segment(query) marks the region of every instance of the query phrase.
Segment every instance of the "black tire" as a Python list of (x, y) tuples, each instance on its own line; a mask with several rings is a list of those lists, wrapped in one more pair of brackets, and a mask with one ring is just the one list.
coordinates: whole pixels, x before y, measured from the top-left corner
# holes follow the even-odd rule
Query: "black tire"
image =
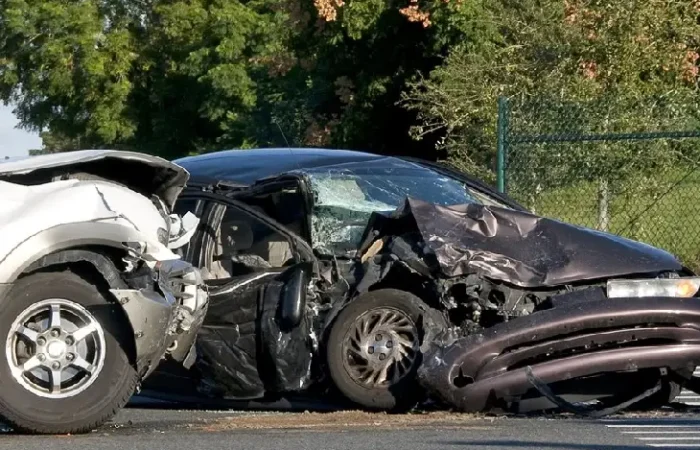
[(12, 323), (29, 307), (43, 300), (60, 298), (71, 301), (84, 307), (102, 327), (105, 345), (103, 365), (92, 384), (73, 396), (62, 398), (45, 398), (26, 388), (12, 376), (6, 351), (0, 354), (0, 416), (17, 431), (31, 433), (54, 434), (81, 433), (90, 431), (102, 425), (124, 407), (135, 391), (137, 375), (126, 352), (131, 334), (120, 306), (112, 302), (93, 285), (74, 273), (65, 271), (31, 274), (17, 281), (2, 302), (0, 313), (0, 342), (6, 344)]
[[(331, 329), (327, 343), (327, 359), (330, 376), (338, 390), (351, 401), (369, 410), (383, 410), (395, 412), (404, 411), (413, 407), (426, 396), (417, 382), (415, 374), (422, 359), (420, 351), (416, 352), (414, 363), (406, 375), (395, 383), (382, 386), (369, 386), (363, 383), (354, 376), (344, 362), (347, 356), (344, 352), (344, 343), (349, 337), (355, 323), (366, 313), (387, 309), (399, 311), (411, 320), (417, 331), (419, 340), (418, 345), (422, 344), (425, 334), (425, 324), (435, 327), (447, 327), (443, 317), (413, 294), (395, 289), (383, 289), (363, 294), (351, 302), (340, 312)], [(425, 320), (429, 313), (431, 320)]]

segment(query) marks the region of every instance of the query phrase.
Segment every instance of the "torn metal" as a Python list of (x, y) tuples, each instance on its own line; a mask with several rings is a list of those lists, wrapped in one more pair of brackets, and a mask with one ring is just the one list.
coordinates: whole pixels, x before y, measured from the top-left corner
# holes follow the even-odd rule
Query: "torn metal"
[(141, 153), (113, 150), (84, 150), (50, 154), (35, 157), (14, 158), (0, 164), (0, 179), (23, 185), (37, 185), (50, 182), (71, 179), (93, 179), (100, 178), (121, 184), (149, 198), (154, 195), (163, 200), (168, 208), (172, 208), (189, 177), (188, 173), (179, 166), (156, 156)]
[(666, 367), (675, 371), (688, 371), (700, 363), (700, 331), (691, 325), (700, 321), (700, 305), (667, 298), (640, 298), (629, 302), (604, 299), (570, 304), (542, 311), (463, 337), (449, 336), (445, 339), (434, 341), (424, 353), (424, 361), (419, 371), (420, 382), (437, 397), (465, 411), (482, 411), (503, 402), (518, 401), (534, 388), (527, 375), (529, 369), (544, 383), (554, 383), (606, 373), (637, 371)]
[(387, 249), (379, 264), (369, 263), (371, 282), (360, 283), (370, 285), (385, 277), (391, 266), (399, 264), (415, 276), (433, 280), (437, 296), (457, 327), (425, 347), (423, 363), (418, 372), (421, 384), (436, 397), (464, 411), (479, 411), (518, 402), (538, 388), (527, 375), (527, 369), (545, 383), (558, 383), (607, 373), (612, 378), (616, 373), (633, 370), (642, 372), (661, 368), (684, 372), (700, 363), (700, 334), (692, 327), (682, 328), (700, 320), (700, 304), (684, 302), (676, 298), (607, 299), (603, 281), (643, 273), (648, 277), (677, 276), (684, 269), (672, 255), (647, 245), (514, 210), (475, 204), (444, 207), (408, 198), (403, 207), (389, 215), (375, 214), (370, 220), (361, 251), (366, 256), (378, 241)]
[(155, 156), (110, 150), (89, 150), (32, 157), (0, 163), (0, 227), (3, 237), (0, 247), (0, 286), (4, 291), (20, 276), (57, 266), (72, 268), (86, 264), (94, 268), (104, 280), (115, 299), (123, 308), (133, 332), (136, 350), (136, 369), (144, 377), (154, 369), (166, 353), (181, 361), (187, 358), (207, 307), (207, 295), (199, 271), (172, 251), (186, 244), (195, 231), (200, 219), (189, 213), (183, 219), (170, 211), (190, 175), (183, 168)]
[(450, 206), (442, 206), (408, 198), (404, 205), (387, 219), (382, 216), (375, 216), (370, 227), (381, 235), (397, 235), (417, 231), (424, 246), (425, 256), (435, 264), (433, 269), (438, 269), (445, 278), (474, 274), (488, 279), (502, 281), (523, 288), (552, 287), (629, 275), (682, 270), (682, 266), (674, 256), (664, 251), (636, 241), (534, 215), (526, 212), (472, 203)]
[[(700, 323), (700, 302), (693, 303), (672, 281), (697, 287), (699, 281), (669, 253), (645, 244), (531, 214), (482, 185), (421, 163), (382, 157), (367, 161), (356, 159), (324, 165), (313, 156), (306, 168), (295, 162), (286, 173), (246, 187), (203, 189), (213, 196), (222, 191), (221, 201), (233, 199), (258, 211), (271, 204), (258, 218), (269, 216), (271, 227), (288, 226), (294, 257), (288, 266), (277, 268), (258, 255), (231, 254), (230, 258), (242, 272), (211, 284), (211, 311), (200, 332), (196, 370), (188, 375), (201, 395), (237, 400), (271, 398), (290, 393), (328, 392), (329, 384), (338, 381), (329, 376), (327, 357), (330, 336), (342, 313), (355, 303), (386, 290), (405, 292), (421, 311), (412, 316), (421, 336), (422, 365), (417, 368), (417, 381), (433, 397), (465, 411), (479, 411), (494, 407), (518, 408), (527, 403), (601, 415), (646, 399), (659, 402), (670, 382), (684, 384), (700, 360), (700, 335), (695, 324)], [(571, 395), (610, 400), (593, 413), (564, 398)], [(613, 280), (630, 293), (629, 298), (611, 293), (609, 285)], [(297, 223), (281, 212), (291, 205), (299, 205)], [(215, 175), (224, 170), (220, 160), (210, 155), (201, 159), (203, 165), (218, 161)], [(283, 192), (287, 202), (297, 193), (301, 200), (282, 204), (272, 198)], [(256, 164), (251, 155), (243, 157), (241, 168)], [(639, 291), (662, 283), (652, 293)], [(372, 398), (361, 404), (374, 408)]]
[[(221, 290), (211, 290), (209, 313), (197, 338), (199, 384), (196, 389), (203, 394), (229, 399), (241, 400), (261, 398), (272, 392), (293, 392), (302, 391), (308, 387), (311, 381), (311, 367), (313, 354), (312, 315), (306, 308), (306, 289), (308, 285), (308, 267), (294, 267), (286, 271), (274, 274), (255, 273), (241, 277), (234, 283)], [(236, 291), (236, 302), (228, 301), (230, 291)]]
[[(180, 166), (150, 155), (108, 150), (92, 150), (36, 156), (0, 163), (0, 301), (4, 306), (1, 314), (7, 351), (0, 364), (7, 377), (3, 377), (1, 419), (16, 431), (51, 434), (71, 434), (89, 431), (109, 420), (163, 360), (191, 368), (197, 358), (194, 343), (208, 307), (208, 294), (199, 270), (173, 251), (189, 243), (200, 220), (191, 214), (181, 217), (171, 211), (190, 174)], [(64, 414), (68, 404), (72, 414)]]

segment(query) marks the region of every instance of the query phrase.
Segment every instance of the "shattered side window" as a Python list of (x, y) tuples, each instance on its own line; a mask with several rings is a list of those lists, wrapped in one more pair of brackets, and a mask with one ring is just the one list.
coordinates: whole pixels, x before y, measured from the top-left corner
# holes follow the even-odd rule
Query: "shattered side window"
[(311, 218), (311, 235), (314, 249), (323, 254), (336, 254), (354, 256), (354, 251), (357, 247), (364, 231), (371, 213), (375, 211), (391, 211), (396, 208), (390, 204), (373, 199), (365, 194), (360, 187), (357, 177), (351, 174), (343, 175), (334, 175), (328, 174), (314, 177), (312, 185), (314, 197), (314, 206)]
[(404, 203), (407, 196), (440, 205), (452, 205), (476, 202), (483, 203), (467, 187), (464, 183), (417, 164), (406, 163), (397, 167), (369, 167), (365, 164), (359, 168), (349, 165), (327, 168), (312, 169), (307, 171), (314, 198), (314, 205), (311, 218), (311, 235), (313, 248), (321, 254), (352, 257), (355, 253), (372, 212), (391, 212)]

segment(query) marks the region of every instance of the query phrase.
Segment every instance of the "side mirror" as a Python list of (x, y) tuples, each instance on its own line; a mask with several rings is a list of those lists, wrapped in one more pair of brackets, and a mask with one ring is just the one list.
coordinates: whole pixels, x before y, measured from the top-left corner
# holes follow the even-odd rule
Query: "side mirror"
[(279, 312), (280, 325), (283, 330), (290, 330), (298, 326), (302, 320), (306, 305), (307, 288), (310, 281), (312, 270), (311, 264), (307, 263), (301, 263), (287, 270), (284, 277), (285, 284), (281, 296), (281, 300)]

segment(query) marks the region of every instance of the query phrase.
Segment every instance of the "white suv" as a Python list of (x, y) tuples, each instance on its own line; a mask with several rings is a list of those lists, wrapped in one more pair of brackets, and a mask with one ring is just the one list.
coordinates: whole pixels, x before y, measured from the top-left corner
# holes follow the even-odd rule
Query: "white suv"
[(140, 383), (167, 355), (189, 366), (195, 358), (193, 343), (209, 304), (199, 271), (181, 259), (173, 250), (187, 244), (199, 220), (191, 214), (181, 218), (169, 211), (190, 176), (183, 168), (157, 157), (136, 153), (106, 150), (91, 150), (38, 156), (0, 163), (0, 343), (5, 343), (5, 354), (0, 356), (0, 417), (18, 430), (43, 433), (73, 433), (89, 431), (105, 422), (125, 405)]

